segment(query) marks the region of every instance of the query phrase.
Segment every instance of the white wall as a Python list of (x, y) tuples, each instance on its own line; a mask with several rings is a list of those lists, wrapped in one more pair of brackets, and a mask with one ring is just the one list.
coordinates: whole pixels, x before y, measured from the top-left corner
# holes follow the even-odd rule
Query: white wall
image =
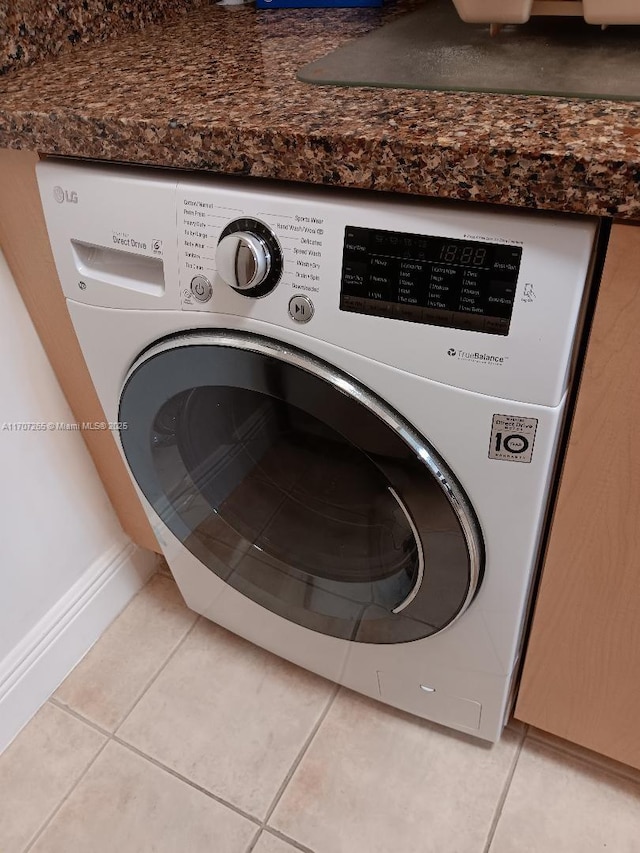
[[(75, 423), (3, 257), (0, 252), (0, 750), (17, 731), (87, 649), (145, 579), (153, 567), (151, 555), (134, 548), (124, 534), (105, 493), (79, 432), (51, 429), (21, 430), (10, 425), (18, 423)], [(87, 607), (93, 608), (95, 631), (87, 623), (77, 635)]]

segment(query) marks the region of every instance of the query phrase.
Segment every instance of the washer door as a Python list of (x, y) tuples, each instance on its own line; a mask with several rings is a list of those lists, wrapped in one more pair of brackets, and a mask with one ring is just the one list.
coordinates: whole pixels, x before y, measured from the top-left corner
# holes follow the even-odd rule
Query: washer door
[(212, 331), (168, 339), (147, 350), (130, 370), (121, 396), (119, 420), (129, 426), (120, 433), (125, 455), (141, 490), (162, 521), (197, 559), (236, 590), (269, 610), (312, 630), (358, 642), (391, 643), (412, 641), (439, 632), (465, 610), (479, 587), (483, 566), (483, 547), (478, 522), (458, 482), (431, 446), (397, 412), (349, 376), (309, 354), (270, 339), (238, 332)]

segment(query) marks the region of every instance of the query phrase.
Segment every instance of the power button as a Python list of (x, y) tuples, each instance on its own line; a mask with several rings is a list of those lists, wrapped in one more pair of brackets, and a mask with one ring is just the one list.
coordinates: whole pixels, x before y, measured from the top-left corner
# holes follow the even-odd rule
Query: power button
[(212, 286), (210, 281), (204, 276), (198, 275), (191, 280), (190, 289), (193, 296), (196, 300), (202, 303), (206, 303), (211, 299), (212, 293)]

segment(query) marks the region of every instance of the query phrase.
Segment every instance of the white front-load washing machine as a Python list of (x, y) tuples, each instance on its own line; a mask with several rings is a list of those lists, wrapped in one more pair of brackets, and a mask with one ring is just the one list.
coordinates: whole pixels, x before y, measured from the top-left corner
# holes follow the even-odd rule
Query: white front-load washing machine
[(596, 221), (383, 195), (48, 160), (39, 165), (38, 176), (52, 247), (72, 320), (95, 387), (162, 549), (189, 607), (255, 643), (341, 684), (425, 718), (492, 740), (498, 738), (510, 706), (550, 491), (597, 231)]

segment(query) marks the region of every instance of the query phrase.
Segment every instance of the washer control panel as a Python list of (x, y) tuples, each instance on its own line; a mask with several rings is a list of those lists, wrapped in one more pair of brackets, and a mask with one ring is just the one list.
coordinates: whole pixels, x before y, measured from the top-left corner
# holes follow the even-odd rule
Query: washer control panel
[[(49, 160), (38, 165), (38, 182), (57, 268), (67, 299), (107, 309), (175, 312), (175, 331), (209, 326), (246, 329), (312, 349), (315, 344), (343, 348), (375, 362), (445, 384), (494, 397), (558, 407), (567, 388), (576, 329), (584, 302), (598, 226), (595, 218), (556, 215), (369, 192), (200, 174)], [(531, 429), (496, 423), (491, 449), (496, 459), (525, 462), (534, 437)]]
[[(213, 298), (205, 302), (194, 299), (186, 287), (182, 287), (181, 303), (184, 310), (213, 311), (247, 311), (248, 305), (237, 309), (234, 294), (245, 300), (259, 299), (264, 303), (259, 310), (270, 313), (266, 303), (278, 303), (281, 320), (297, 326), (307, 324), (314, 315), (313, 297), (318, 293), (323, 274), (330, 274), (325, 259), (325, 213), (314, 206), (277, 203), (272, 197), (243, 199), (218, 192), (212, 193), (198, 184), (178, 184), (178, 208), (180, 276), (182, 283), (196, 276), (204, 276), (213, 283)], [(299, 293), (300, 299), (291, 294)]]

